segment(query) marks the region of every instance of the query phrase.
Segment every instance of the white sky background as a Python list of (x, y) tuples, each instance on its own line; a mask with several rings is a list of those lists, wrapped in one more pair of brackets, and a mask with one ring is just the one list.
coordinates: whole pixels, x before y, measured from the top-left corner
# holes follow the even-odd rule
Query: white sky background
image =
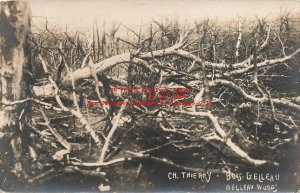
[(224, 1), (192, 0), (154, 0), (150, 1), (142, 0), (116, 0), (106, 1), (102, 0), (96, 1), (89, 0), (85, 1), (66, 1), (50, 0), (45, 1), (31, 1), (31, 7), (33, 19), (33, 27), (37, 26), (43, 28), (40, 25), (45, 23), (46, 17), (50, 25), (55, 25), (65, 29), (67, 25), (68, 30), (78, 30), (82, 32), (90, 31), (95, 20), (97, 20), (100, 29), (104, 20), (108, 24), (113, 21), (117, 21), (128, 26), (136, 26), (142, 23), (146, 24), (153, 19), (159, 19), (163, 17), (171, 17), (176, 16), (183, 20), (193, 21), (196, 19), (209, 18), (218, 18), (219, 20), (243, 17), (266, 16), (271, 17), (286, 10), (292, 11), (296, 15), (300, 16), (300, 0), (287, 0), (283, 1), (275, 0), (228, 0)]

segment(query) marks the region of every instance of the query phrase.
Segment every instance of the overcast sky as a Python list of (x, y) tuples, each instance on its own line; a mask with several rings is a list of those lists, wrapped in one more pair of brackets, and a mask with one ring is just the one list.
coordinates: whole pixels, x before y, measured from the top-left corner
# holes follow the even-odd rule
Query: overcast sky
[(106, 1), (102, 0), (94, 1), (89, 0), (85, 1), (68, 1), (49, 0), (45, 1), (31, 1), (31, 6), (33, 18), (33, 24), (37, 25), (45, 20), (42, 18), (47, 18), (50, 24), (62, 27), (66, 26), (70, 29), (77, 29), (84, 32), (87, 28), (90, 28), (95, 20), (101, 24), (104, 20), (108, 23), (112, 21), (118, 21), (125, 25), (131, 26), (134, 25), (139, 25), (141, 22), (146, 23), (154, 19), (158, 19), (167, 16), (177, 16), (181, 19), (187, 20), (202, 19), (200, 18), (210, 17), (222, 19), (242, 17), (262, 16), (266, 16), (270, 17), (286, 10), (292, 11), (295, 14), (300, 15), (300, 0), (290, 0), (286, 1), (272, 0), (265, 1), (259, 0), (241, 0), (237, 1), (231, 0), (216, 1), (194, 0), (154, 0), (150, 1), (144, 0), (114, 0)]

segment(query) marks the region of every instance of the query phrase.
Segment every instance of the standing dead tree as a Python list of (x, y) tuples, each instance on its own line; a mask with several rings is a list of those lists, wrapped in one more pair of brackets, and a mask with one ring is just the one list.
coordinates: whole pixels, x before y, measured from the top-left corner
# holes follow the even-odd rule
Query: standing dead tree
[[(22, 120), (30, 121), (29, 113), (31, 109), (31, 102), (22, 103), (12, 106), (4, 105), (13, 101), (18, 101), (28, 97), (30, 84), (33, 84), (29, 58), (28, 38), (30, 31), (30, 10), (27, 2), (1, 2), (0, 5), (0, 59), (1, 67), (0, 71), (1, 85), (1, 89), (0, 98), (1, 96), (0, 110), (1, 124), (0, 122), (1, 142), (1, 150), (0, 152), (1, 160), (5, 160), (8, 166), (13, 166), (13, 172), (21, 179), (28, 177), (22, 166), (24, 159), (24, 152), (29, 150), (28, 142), (29, 138), (28, 132), (26, 126), (19, 121)], [(12, 152), (11, 159), (7, 159), (5, 152), (7, 152), (10, 145)]]

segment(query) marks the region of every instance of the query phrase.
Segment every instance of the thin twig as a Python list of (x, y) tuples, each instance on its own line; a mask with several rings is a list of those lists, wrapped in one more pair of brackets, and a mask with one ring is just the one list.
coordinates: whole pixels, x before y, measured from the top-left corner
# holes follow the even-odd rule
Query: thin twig
[(119, 121), (128, 101), (127, 99), (126, 99), (120, 109), (118, 113), (113, 120), (114, 120), (113, 126), (112, 127), (110, 131), (105, 140), (105, 142), (102, 149), (101, 154), (99, 158), (99, 163), (103, 163), (105, 158), (106, 153), (108, 149), (109, 144), (113, 135), (117, 128), (119, 123)]
[(66, 149), (70, 151), (71, 151), (71, 145), (55, 130), (56, 129), (50, 126), (50, 122), (43, 109), (40, 106), (40, 111), (45, 121), (45, 123), (44, 123), (48, 128), (55, 138), (58, 143)]

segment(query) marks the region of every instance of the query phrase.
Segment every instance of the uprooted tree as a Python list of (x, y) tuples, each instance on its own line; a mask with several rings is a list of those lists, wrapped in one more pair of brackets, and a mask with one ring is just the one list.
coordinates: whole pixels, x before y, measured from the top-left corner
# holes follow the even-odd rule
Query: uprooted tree
[[(275, 155), (276, 149), (285, 144), (296, 144), (298, 140), (299, 101), (299, 67), (296, 61), (299, 57), (300, 50), (293, 35), (292, 17), (287, 12), (275, 19), (259, 18), (248, 20), (241, 19), (230, 25), (218, 24), (218, 21), (205, 20), (191, 24), (181, 25), (179, 21), (169, 19), (151, 22), (148, 27), (135, 30), (114, 22), (109, 31), (99, 32), (98, 27), (94, 25), (92, 42), (88, 42), (85, 36), (79, 32), (73, 34), (50, 28), (47, 21), (44, 29), (31, 35), (27, 46), (30, 50), (30, 61), (32, 68), (26, 71), (22, 78), (22, 70), (27, 62), (24, 46), (29, 28), (28, 20), (23, 20), (22, 30), (13, 32), (18, 43), (10, 45), (13, 40), (2, 29), (1, 34), (1, 82), (1, 114), (5, 120), (1, 125), (1, 138), (12, 147), (12, 159), (4, 158), (5, 149), (1, 149), (1, 165), (12, 167), (19, 180), (31, 184), (43, 181), (64, 173), (78, 173), (82, 175), (99, 177), (102, 189), (108, 183), (109, 169), (128, 162), (138, 162), (137, 177), (142, 169), (144, 161), (148, 160), (174, 168), (197, 172), (210, 171), (217, 173), (230, 172), (237, 164), (241, 167), (272, 165), (276, 167), (279, 163)], [(147, 94), (136, 92), (112, 92), (119, 88), (136, 89), (150, 88), (152, 97), (161, 94), (159, 88), (185, 88), (189, 90), (184, 98), (172, 98), (176, 103), (165, 103), (161, 105), (146, 105), (141, 101), (152, 101), (163, 100), (158, 97), (149, 98)], [(10, 19), (3, 10), (10, 7), (10, 3), (2, 3), (1, 8), (1, 18)], [(4, 29), (13, 30), (20, 29), (3, 22)], [(121, 101), (120, 105), (105, 105), (104, 101)], [(195, 105), (199, 101), (210, 101), (211, 106)], [(187, 100), (194, 102), (189, 105), (180, 102)], [(89, 106), (91, 100), (100, 106)], [(22, 80), (26, 80), (27, 87), (21, 86)], [(120, 30), (127, 31), (127, 37), (122, 33), (118, 34)], [(182, 158), (188, 154), (189, 162)]]

